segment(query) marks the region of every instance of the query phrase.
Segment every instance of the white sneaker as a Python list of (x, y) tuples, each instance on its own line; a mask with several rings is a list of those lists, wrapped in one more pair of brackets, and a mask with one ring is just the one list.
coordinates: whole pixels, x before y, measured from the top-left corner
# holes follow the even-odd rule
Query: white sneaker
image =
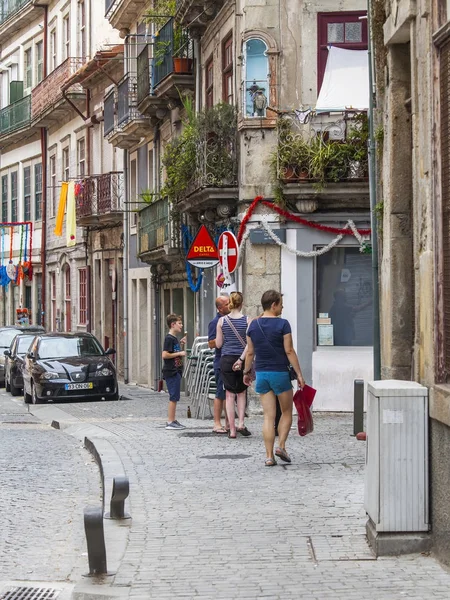
[(175, 430), (183, 430), (187, 428), (176, 420), (175, 421), (166, 423), (166, 429)]
[(177, 429), (181, 430), (182, 429), (186, 429), (186, 426), (183, 425), (176, 420), (172, 423), (175, 423), (177, 427)]

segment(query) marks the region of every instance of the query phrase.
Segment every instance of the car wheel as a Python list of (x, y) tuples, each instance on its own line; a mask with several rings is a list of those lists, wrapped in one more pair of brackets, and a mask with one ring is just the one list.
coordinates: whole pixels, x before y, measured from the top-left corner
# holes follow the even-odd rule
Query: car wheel
[(36, 404), (35, 405), (40, 403), (40, 399), (38, 398), (36, 393), (36, 389), (34, 385), (32, 385), (31, 390), (31, 394), (32, 404)]
[(7, 391), (11, 391), (9, 392), (13, 395), (11, 396), (19, 396), (21, 391), (20, 388), (16, 387), (11, 381), (8, 385), (9, 389), (7, 387)]
[(5, 388), (6, 392), (11, 392), (11, 389), (8, 381), (5, 377)]
[(115, 393), (117, 394), (114, 394), (111, 398), (112, 401), (118, 401), (120, 397), (118, 392)]

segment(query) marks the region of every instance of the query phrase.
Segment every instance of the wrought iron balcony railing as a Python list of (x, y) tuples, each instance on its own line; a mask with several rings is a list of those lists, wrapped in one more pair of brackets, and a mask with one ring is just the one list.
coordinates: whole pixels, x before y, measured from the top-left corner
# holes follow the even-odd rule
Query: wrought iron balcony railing
[[(79, 58), (69, 57), (57, 67), (32, 90), (31, 99), (31, 115), (32, 120), (55, 104), (63, 97), (62, 88), (64, 84), (85, 62), (85, 58)], [(85, 93), (80, 84), (76, 84), (69, 89), (70, 93)]]
[(153, 86), (151, 85), (153, 68), (151, 59), (149, 57), (149, 45), (146, 44), (137, 58), (137, 103), (139, 104), (148, 96), (153, 94)]
[(29, 95), (7, 106), (0, 110), (0, 135), (4, 135), (26, 126), (30, 124), (31, 118), (31, 96)]
[(123, 172), (111, 172), (99, 175), (94, 175), (84, 178), (78, 185), (76, 192), (76, 206), (77, 218), (105, 215), (122, 211), (123, 185)]
[(27, 4), (31, 4), (31, 0), (0, 0), (0, 25), (6, 21), (16, 13)]
[(163, 248), (169, 241), (169, 237), (171, 234), (171, 228), (169, 224), (169, 200), (165, 198), (153, 202), (141, 210), (139, 214), (139, 255)]
[(193, 64), (193, 41), (185, 30), (180, 29), (174, 30), (174, 19), (170, 18), (164, 26), (159, 30), (154, 47), (153, 70), (153, 75), (152, 88), (157, 87), (162, 80), (173, 72), (184, 73), (188, 73), (192, 72)]
[(129, 121), (140, 117), (141, 116), (137, 108), (137, 75), (126, 74), (122, 79), (117, 86), (117, 122), (118, 126), (123, 126)]
[(278, 145), (272, 162), (277, 180), (286, 184), (300, 181), (313, 183), (323, 188), (327, 183), (368, 178), (368, 124), (366, 112), (350, 112), (335, 114), (296, 111), (282, 116), (278, 122)]
[(115, 110), (116, 92), (116, 88), (112, 88), (104, 97), (104, 136), (106, 136), (114, 130), (115, 126)]

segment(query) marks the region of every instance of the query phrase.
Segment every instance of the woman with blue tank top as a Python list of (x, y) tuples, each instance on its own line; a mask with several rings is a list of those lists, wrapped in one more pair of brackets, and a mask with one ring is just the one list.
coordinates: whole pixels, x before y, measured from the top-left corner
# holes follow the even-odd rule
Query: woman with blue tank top
[(261, 304), (264, 311), (259, 318), (253, 320), (247, 331), (247, 352), (244, 372), (244, 383), (250, 385), (251, 381), (250, 370), (254, 357), (256, 375), (255, 390), (260, 396), (264, 414), (263, 434), (266, 450), (265, 466), (273, 466), (277, 464), (274, 454), (276, 403), (278, 397), (282, 413), (278, 426), (279, 444), (275, 451), (275, 455), (284, 461), (290, 463), (291, 459), (286, 450), (285, 444), (292, 424), (293, 392), (288, 365), (292, 365), (297, 377), (298, 384), (302, 389), (305, 384), (297, 355), (293, 347), (291, 328), (289, 322), (281, 317), (283, 307), (282, 300), (282, 294), (274, 290), (268, 290), (262, 295)]
[[(246, 352), (246, 334), (249, 322), (248, 317), (242, 314), (243, 298), (241, 292), (231, 292), (229, 303), (230, 314), (218, 320), (216, 336), (216, 347), (222, 349), (220, 366), (221, 374), (226, 394), (226, 411), (230, 428), (227, 436), (234, 439), (237, 432), (244, 436), (252, 435), (245, 425), (246, 391), (248, 386), (243, 383), (243, 368)], [(235, 395), (237, 399), (238, 427), (235, 423)]]

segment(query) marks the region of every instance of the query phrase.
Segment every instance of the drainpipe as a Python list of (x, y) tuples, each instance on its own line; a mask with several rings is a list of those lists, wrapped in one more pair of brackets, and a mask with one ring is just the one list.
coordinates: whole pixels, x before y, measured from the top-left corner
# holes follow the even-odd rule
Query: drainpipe
[(368, 10), (367, 14), (368, 24), (368, 60), (369, 82), (369, 186), (372, 236), (372, 275), (373, 297), (373, 357), (374, 380), (381, 380), (380, 316), (379, 287), (378, 256), (378, 226), (376, 212), (375, 208), (377, 203), (376, 184), (376, 147), (374, 131), (374, 113), (375, 103), (374, 88), (373, 57), (371, 29), (371, 0), (368, 0)]
[[(46, 322), (46, 259), (47, 231), (47, 154), (48, 136), (46, 128), (40, 128), (41, 153), (42, 173), (42, 219), (41, 242), (41, 260), (42, 280), (41, 303), (41, 325), (45, 328)], [(44, 56), (43, 65), (43, 79), (48, 75), (48, 5), (36, 5), (44, 10), (43, 27), (43, 52)], [(32, 257), (29, 258), (32, 262)]]
[(195, 102), (195, 109), (196, 115), (200, 111), (201, 107), (201, 87), (200, 54), (200, 41), (197, 37), (194, 40), (194, 46), (195, 68), (195, 85), (196, 89)]
[(129, 358), (128, 335), (128, 278), (129, 268), (128, 264), (129, 248), (129, 219), (128, 212), (129, 200), (128, 177), (128, 151), (124, 148), (123, 153), (124, 192), (124, 203), (125, 209), (123, 212), (123, 231), (124, 235), (123, 254), (123, 336), (124, 343), (123, 345), (124, 357), (124, 384), (129, 383)]

